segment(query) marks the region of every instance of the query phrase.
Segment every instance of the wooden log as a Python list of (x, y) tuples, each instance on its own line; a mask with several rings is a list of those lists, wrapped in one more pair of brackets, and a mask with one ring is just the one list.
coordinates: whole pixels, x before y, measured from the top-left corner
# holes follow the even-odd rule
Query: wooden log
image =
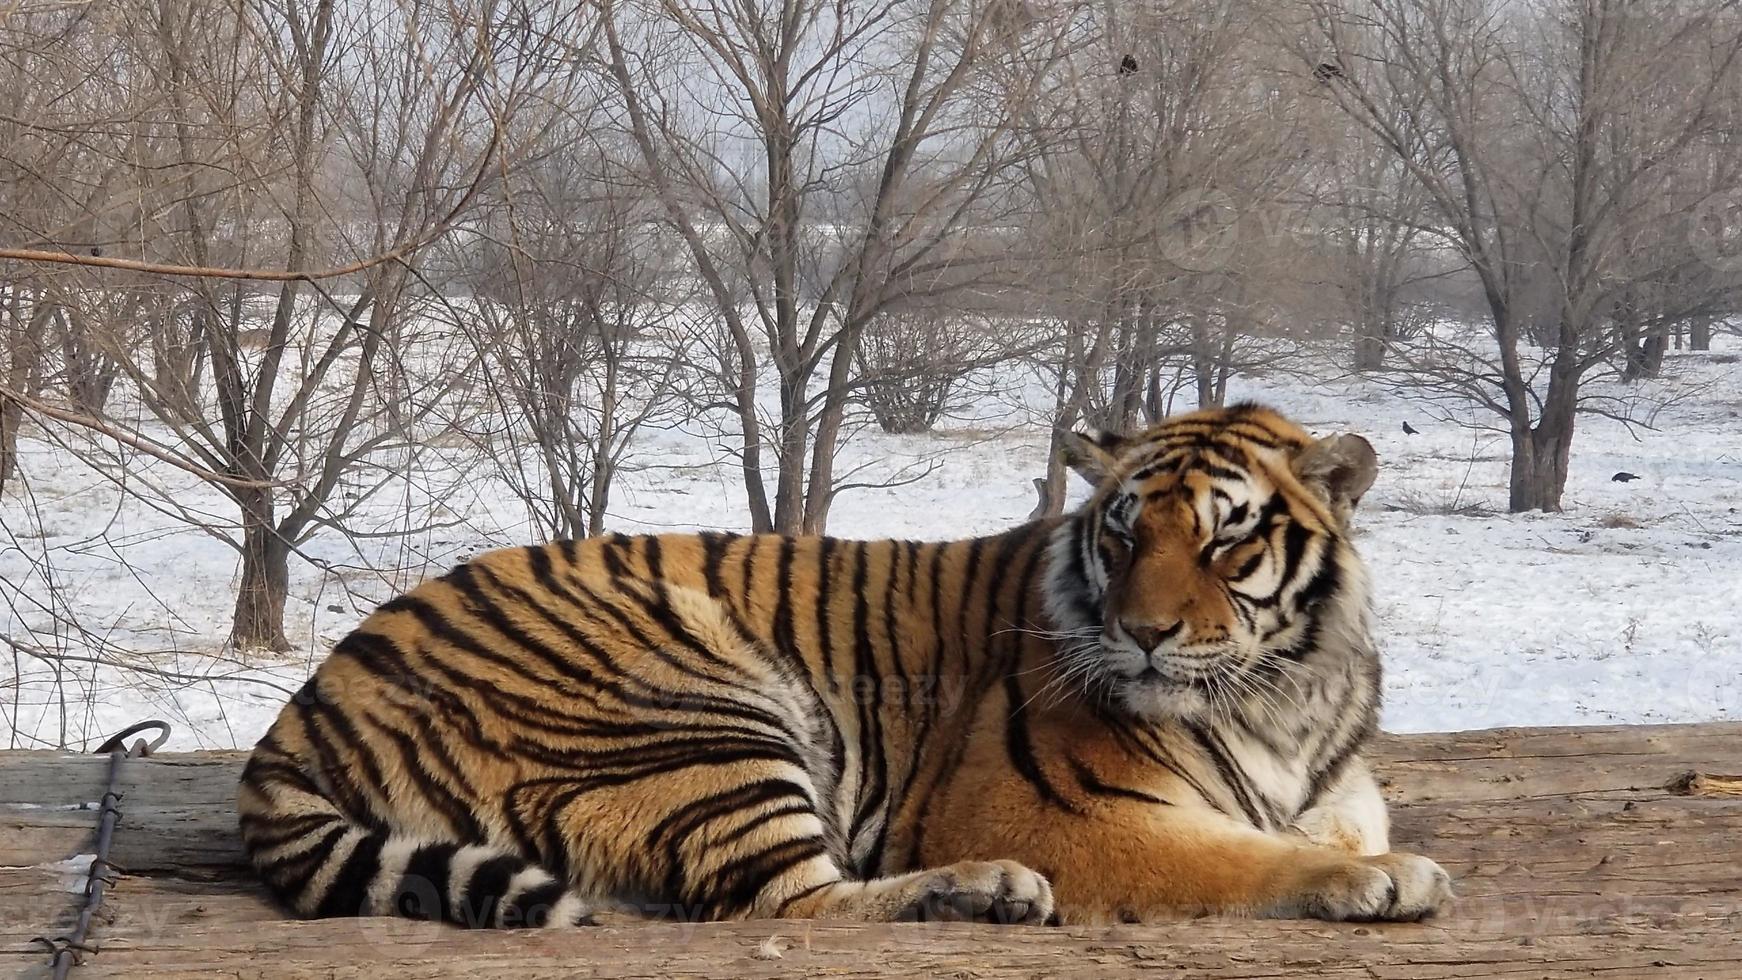
[[(387, 920), (290, 921), (266, 900), (247, 875), (235, 834), (233, 793), (242, 753), (172, 755), (129, 763), (114, 858), (126, 870), (94, 935), (102, 948), (74, 977), (535, 977), (1064, 976), (1440, 978), (1469, 977), (1742, 977), (1742, 798), (1729, 791), (1742, 767), (1742, 724), (1622, 728), (1513, 730), (1385, 738), (1376, 755), (1392, 803), (1397, 845), (1435, 856), (1456, 876), (1459, 899), (1448, 914), (1425, 924), (1366, 926), (1222, 919), (1045, 929), (928, 925), (858, 926), (803, 922), (695, 923), (622, 921), (571, 932), (471, 933), (443, 926)], [(104, 759), (41, 752), (0, 754), (0, 971), (46, 976), (47, 955), (31, 938), (66, 927), (79, 899), (66, 859), (88, 851), (96, 813), (79, 808), (100, 796)]]

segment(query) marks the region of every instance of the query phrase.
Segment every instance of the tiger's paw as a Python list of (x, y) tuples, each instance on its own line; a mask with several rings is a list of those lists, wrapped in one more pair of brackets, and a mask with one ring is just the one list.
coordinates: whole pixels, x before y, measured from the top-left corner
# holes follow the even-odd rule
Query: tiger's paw
[(1319, 876), (1302, 897), (1300, 911), (1304, 916), (1335, 921), (1416, 921), (1434, 914), (1452, 898), (1450, 875), (1435, 862), (1419, 855), (1393, 852), (1365, 858), (1335, 867)]
[(988, 862), (961, 862), (923, 873), (916, 883), (918, 893), (897, 918), (905, 920), (938, 921), (965, 921), (1036, 925), (1044, 923), (1054, 910), (1051, 887), (1045, 878), (1016, 861), (1000, 860)]

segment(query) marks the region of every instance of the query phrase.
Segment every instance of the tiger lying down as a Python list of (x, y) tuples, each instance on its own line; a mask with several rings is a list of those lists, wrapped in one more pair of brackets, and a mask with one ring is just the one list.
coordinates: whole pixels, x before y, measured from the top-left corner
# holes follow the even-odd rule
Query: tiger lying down
[(256, 747), (240, 786), (241, 831), (253, 863), (274, 893), (301, 916), (396, 915), (502, 927), (582, 924), (604, 908), (695, 919), (770, 917), (1106, 922), (1208, 912), (1344, 920), (1414, 920), (1449, 900), (1449, 876), (1431, 859), (1388, 850), (1385, 808), (1361, 751), (1374, 730), (1381, 686), (1364, 569), (1346, 536), (1351, 510), (1376, 477), (1376, 454), (1358, 435), (1315, 439), (1271, 409), (1248, 405), (1176, 416), (1135, 437), (1074, 436), (1068, 462), (1096, 484), (1092, 498), (1071, 516), (1036, 521), (992, 537), (943, 543), (717, 534), (601, 538), (490, 552), (383, 605), (337, 646)]

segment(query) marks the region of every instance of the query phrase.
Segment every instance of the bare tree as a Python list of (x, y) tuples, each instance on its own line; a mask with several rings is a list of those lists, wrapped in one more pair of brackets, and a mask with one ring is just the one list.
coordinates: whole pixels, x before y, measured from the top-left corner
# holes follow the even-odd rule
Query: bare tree
[[(1424, 232), (1427, 217), (1420, 185), (1390, 148), (1376, 140), (1368, 129), (1334, 116), (1320, 129), (1322, 145), (1314, 148), (1313, 158), (1322, 161), (1306, 185), (1304, 205), (1315, 216), (1323, 238), (1326, 278), (1342, 298), (1335, 311), (1350, 324), (1352, 369), (1362, 373), (1380, 370), (1393, 343), (1418, 336), (1427, 326), (1422, 315), (1433, 315), (1411, 296), (1417, 286), (1444, 273), (1446, 263), (1435, 256), (1438, 240)], [(1390, 110), (1401, 115), (1413, 110), (1393, 105)], [(1326, 75), (1318, 84), (1333, 84), (1337, 76)]]
[[(1222, 402), (1230, 376), (1245, 364), (1252, 337), (1269, 331), (1278, 314), (1275, 284), (1297, 250), (1286, 201), (1302, 173), (1298, 126), (1285, 110), (1275, 68), (1280, 52), (1268, 39), (1261, 4), (1185, 1), (1160, 7), (1084, 6), (1081, 19), (1083, 41), (1072, 50), (1064, 78), (1028, 107), (1024, 136), (1037, 144), (1029, 175), (1037, 216), (1031, 233), (1055, 249), (1042, 303), (1055, 325), (1056, 342), (1042, 366), (1055, 390), (1054, 424), (1061, 431), (1084, 423), (1116, 431), (1138, 427), (1167, 413), (1183, 384), (1204, 407)], [(1066, 475), (1056, 434), (1041, 509), (1056, 513), (1063, 507)]]
[[(616, 82), (626, 130), (634, 140), (667, 219), (678, 232), (731, 345), (734, 369), (725, 396), (737, 421), (741, 468), (755, 529), (822, 530), (835, 492), (834, 459), (853, 393), (855, 356), (864, 327), (891, 302), (918, 290), (957, 289), (975, 280), (955, 241), (975, 227), (994, 226), (1021, 88), (1049, 70), (1057, 40), (1031, 31), (1018, 2), (884, 0), (869, 6), (830, 0), (784, 0), (767, 6), (697, 6), (676, 2), (608, 3), (605, 8), (606, 67)], [(759, 362), (765, 351), (773, 366), (780, 411), (769, 435), (756, 407)], [(1022, 79), (995, 99), (969, 100), (975, 86), (1018, 63), (1002, 77)], [(772, 496), (763, 482), (763, 445), (773, 448), (778, 471)]]
[(657, 205), (644, 194), (646, 183), (622, 167), (622, 152), (591, 137), (586, 126), (569, 119), (548, 133), (553, 153), (504, 182), (490, 237), (480, 245), (472, 291), (483, 353), (486, 401), (500, 412), (501, 423), (491, 440), (494, 466), (545, 532), (559, 538), (602, 533), (616, 476), (643, 426), (674, 424), (681, 411), (685, 356), (681, 315), (688, 290), (675, 282), (673, 243), (658, 220)]
[(968, 377), (979, 367), (1008, 358), (1011, 345), (994, 341), (985, 320), (953, 309), (920, 308), (886, 311), (870, 321), (862, 332), (855, 370), (863, 400), (885, 433), (914, 434), (931, 430), (961, 400)]
[[(530, 23), (509, 4), (488, 0), (444, 5), (351, 5), (319, 0), (264, 5), (232, 0), (158, 0), (150, 4), (112, 3), (102, 17), (71, 22), (114, 39), (114, 50), (73, 43), (110, 65), (85, 77), (113, 76), (119, 63), (128, 82), (81, 102), (86, 130), (100, 111), (119, 116), (100, 152), (71, 154), (67, 182), (104, 188), (59, 228), (32, 228), (41, 242), (59, 243), (109, 227), (119, 231), (87, 267), (225, 266), (262, 271), (244, 278), (197, 274), (158, 294), (129, 300), (119, 273), (87, 271), (82, 287), (59, 298), (82, 343), (108, 360), (154, 428), (147, 434), (118, 419), (96, 419), (99, 430), (157, 447), (157, 454), (219, 488), (240, 511), (236, 528), (215, 527), (201, 515), (179, 512), (236, 547), (242, 565), (231, 635), (235, 645), (282, 647), (290, 555), (313, 532), (342, 522), (348, 509), (328, 507), (342, 478), (384, 451), (407, 446), (431, 403), (398, 339), (412, 323), (421, 282), (417, 250), (456, 223), (486, 182), (509, 166), (499, 139), (501, 120), (523, 109), (551, 63), (535, 49), (544, 36), (584, 37), (581, 23)], [(340, 294), (303, 272), (382, 254), (393, 261), (355, 261)], [(147, 348), (125, 325), (137, 317), (153, 326)], [(529, 45), (506, 63), (494, 60), (516, 43)], [(153, 504), (177, 512), (173, 498)]]
[[(1677, 0), (1567, 0), (1521, 5), (1485, 0), (1311, 0), (1313, 30), (1301, 47), (1308, 63), (1330, 63), (1337, 70), (1323, 90), (1405, 167), (1427, 202), (1425, 219), (1396, 215), (1457, 252), (1480, 283), (1490, 321), (1491, 347), (1431, 334), (1407, 354), (1405, 367), (1431, 391), (1478, 405), (1503, 419), (1512, 439), (1511, 508), (1559, 509), (1578, 411), (1612, 409), (1580, 396), (1584, 381), (1613, 362), (1616, 308), (1641, 287), (1703, 260), (1691, 250), (1675, 248), (1658, 260), (1634, 252), (1636, 242), (1660, 228), (1684, 227), (1694, 205), (1666, 189), (1687, 169), (1689, 154), (1724, 123), (1724, 98), (1742, 64), (1742, 28), (1734, 3), (1684, 3)], [(1533, 320), (1531, 296), (1546, 297)]]

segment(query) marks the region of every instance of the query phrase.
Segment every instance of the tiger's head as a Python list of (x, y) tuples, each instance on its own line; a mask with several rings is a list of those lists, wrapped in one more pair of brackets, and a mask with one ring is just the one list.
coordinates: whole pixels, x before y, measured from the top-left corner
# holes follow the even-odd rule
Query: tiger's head
[(1179, 415), (1132, 436), (1073, 433), (1066, 438), (1066, 462), (1095, 486), (1092, 498), (1054, 532), (1046, 576), (1046, 607), (1059, 636), (1064, 671), (1106, 694), (1118, 708), (1143, 718), (1200, 718), (1260, 687), (1266, 672), (1276, 673), (1338, 651), (1369, 657), (1366, 572), (1347, 539), (1349, 517), (1376, 477), (1377, 457), (1368, 441), (1350, 433), (1318, 439), (1270, 408), (1245, 404)]

